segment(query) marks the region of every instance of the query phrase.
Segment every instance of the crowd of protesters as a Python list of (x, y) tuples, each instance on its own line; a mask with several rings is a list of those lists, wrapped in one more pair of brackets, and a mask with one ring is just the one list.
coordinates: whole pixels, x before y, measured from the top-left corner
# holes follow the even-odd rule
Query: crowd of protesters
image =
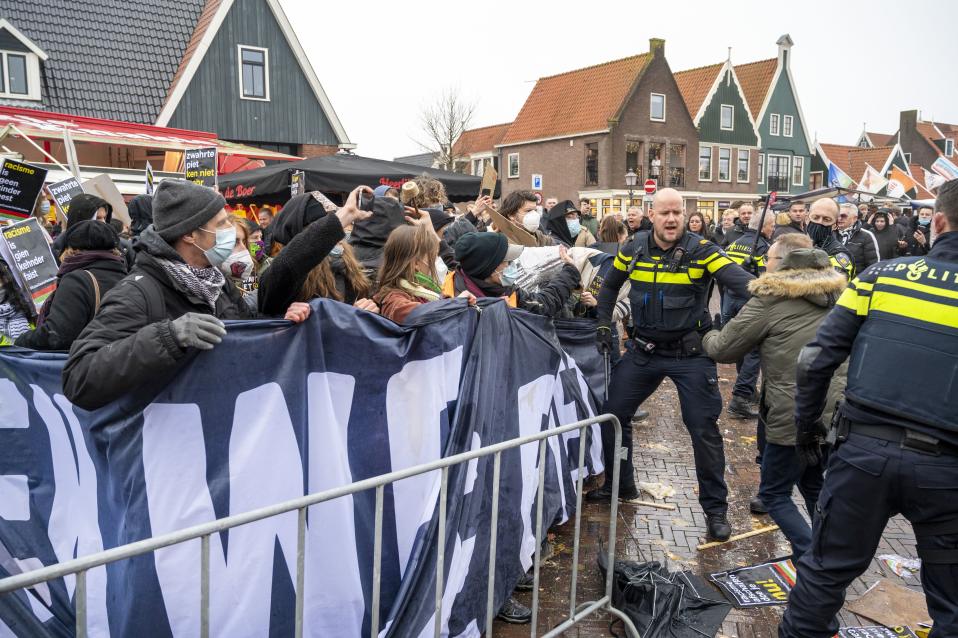
[[(599, 341), (617, 362), (625, 348), (668, 351), (677, 359), (696, 358), (739, 364), (740, 372), (729, 416), (757, 419), (761, 481), (752, 509), (768, 511), (791, 543), (795, 561), (812, 550), (812, 530), (791, 499), (797, 485), (814, 519), (824, 481), (824, 463), (809, 461), (809, 448), (822, 444), (796, 425), (796, 363), (848, 285), (876, 263), (903, 256), (924, 257), (932, 249), (934, 208), (913, 211), (820, 199), (810, 205), (790, 201), (760, 213), (752, 202), (737, 202), (716, 221), (699, 212), (685, 214), (679, 194), (665, 188), (647, 211), (637, 206), (596, 220), (588, 201), (547, 199), (543, 207), (532, 191), (514, 191), (498, 202), (483, 196), (460, 211), (448, 202), (443, 183), (424, 175), (398, 189), (358, 187), (338, 207), (318, 192), (294, 196), (277, 212), (259, 208), (256, 223), (232, 213), (219, 192), (182, 180), (164, 179), (153, 196), (137, 196), (129, 203), (130, 227), (113, 218), (111, 205), (90, 194), (74, 198), (63, 228), (48, 226), (59, 267), (56, 290), (37, 312), (19, 291), (10, 268), (0, 259), (0, 344), (70, 352), (63, 373), (64, 394), (80, 408), (95, 410), (139, 387), (171, 379), (192, 350), (210, 350), (222, 341), (227, 319), (282, 318), (298, 323), (308, 319), (313, 298), (331, 299), (401, 324), (420, 306), (444, 299), (502, 298), (511, 307), (557, 319), (575, 317), (600, 322)], [(662, 316), (682, 316), (697, 327), (697, 346), (667, 326), (651, 326), (646, 315), (652, 300), (633, 289), (646, 285), (642, 269), (668, 266), (667, 282), (687, 277), (700, 307), (659, 299)], [(525, 231), (537, 247), (557, 247), (559, 266), (535, 291), (516, 286), (523, 247), (509, 242), (503, 223)], [(845, 387), (847, 366), (834, 369), (822, 419), (827, 424)], [(695, 440), (718, 436), (719, 476), (725, 463), (715, 420), (706, 414), (690, 433)], [(710, 537), (725, 541), (731, 531), (718, 496), (710, 518)], [(511, 597), (499, 613), (510, 622), (527, 622), (532, 612)], [(713, 275), (722, 299), (721, 321), (707, 316)], [(952, 238), (957, 210), (946, 210), (935, 234)], [(608, 488), (596, 491), (589, 500), (609, 499)], [(634, 477), (626, 476), (621, 486), (634, 486)], [(662, 295), (686, 295), (677, 288)]]

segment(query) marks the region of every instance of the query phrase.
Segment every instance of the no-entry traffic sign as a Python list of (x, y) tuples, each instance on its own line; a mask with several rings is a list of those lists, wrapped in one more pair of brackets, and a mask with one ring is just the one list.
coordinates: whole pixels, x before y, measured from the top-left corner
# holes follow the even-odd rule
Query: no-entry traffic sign
[(657, 187), (657, 180), (651, 178), (646, 180), (645, 181), (644, 186), (644, 190), (646, 194), (651, 195), (655, 194)]

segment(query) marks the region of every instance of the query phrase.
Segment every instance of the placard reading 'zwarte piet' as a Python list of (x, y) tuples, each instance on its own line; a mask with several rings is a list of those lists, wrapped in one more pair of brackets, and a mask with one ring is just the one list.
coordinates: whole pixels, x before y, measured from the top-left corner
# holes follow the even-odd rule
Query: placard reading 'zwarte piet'
[(185, 179), (208, 187), (217, 188), (217, 150), (214, 146), (209, 148), (191, 149), (184, 151), (184, 161)]
[(10, 159), (4, 159), (0, 165), (0, 218), (20, 220), (28, 218), (32, 212), (43, 185), (48, 170)]
[(4, 228), (2, 232), (3, 244), (1, 253), (5, 261), (12, 265), (19, 284), (25, 290), (38, 309), (55, 289), (58, 268), (43, 231), (37, 219), (33, 218)]
[(84, 193), (80, 183), (74, 176), (67, 179), (48, 185), (47, 189), (61, 215), (65, 218), (68, 214), (70, 203), (73, 198)]

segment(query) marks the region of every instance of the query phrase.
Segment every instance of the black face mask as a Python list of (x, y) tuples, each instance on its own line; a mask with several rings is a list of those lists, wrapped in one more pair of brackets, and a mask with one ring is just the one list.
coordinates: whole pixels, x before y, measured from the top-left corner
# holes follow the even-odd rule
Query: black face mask
[(814, 246), (818, 247), (822, 246), (831, 234), (831, 228), (815, 222), (808, 222), (806, 229), (806, 234), (811, 238)]

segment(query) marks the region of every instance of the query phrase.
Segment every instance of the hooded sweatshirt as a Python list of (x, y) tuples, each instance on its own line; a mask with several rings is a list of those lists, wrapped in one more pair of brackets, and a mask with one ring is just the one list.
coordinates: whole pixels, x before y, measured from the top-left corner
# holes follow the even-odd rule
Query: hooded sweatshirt
[(572, 200), (566, 200), (559, 203), (548, 212), (546, 226), (549, 234), (562, 244), (568, 247), (587, 247), (596, 242), (595, 238), (583, 224), (580, 231), (573, 239), (565, 217), (569, 212), (578, 212)]
[[(780, 270), (766, 273), (749, 283), (749, 289), (753, 296), (736, 316), (720, 331), (712, 330), (703, 337), (703, 345), (707, 354), (717, 362), (734, 363), (756, 347), (760, 347), (761, 365), (764, 381), (761, 394), (761, 411), (765, 418), (767, 438), (770, 443), (786, 446), (795, 445), (796, 430), (794, 423), (796, 380), (796, 363), (800, 350), (814, 339), (818, 327), (847, 285), (846, 279), (832, 267), (827, 254), (817, 249), (798, 249), (787, 255)], [(828, 411), (824, 417), (826, 423), (830, 421), (831, 412), (845, 385), (847, 364), (836, 373), (829, 390)]]
[(899, 232), (895, 224), (891, 223), (887, 213), (882, 212), (878, 212), (874, 215), (875, 219), (882, 218), (885, 220), (885, 228), (879, 231), (873, 226), (871, 231), (877, 241), (879, 254), (879, 260), (885, 260), (894, 258), (899, 255), (899, 248), (898, 244), (899, 236)]

